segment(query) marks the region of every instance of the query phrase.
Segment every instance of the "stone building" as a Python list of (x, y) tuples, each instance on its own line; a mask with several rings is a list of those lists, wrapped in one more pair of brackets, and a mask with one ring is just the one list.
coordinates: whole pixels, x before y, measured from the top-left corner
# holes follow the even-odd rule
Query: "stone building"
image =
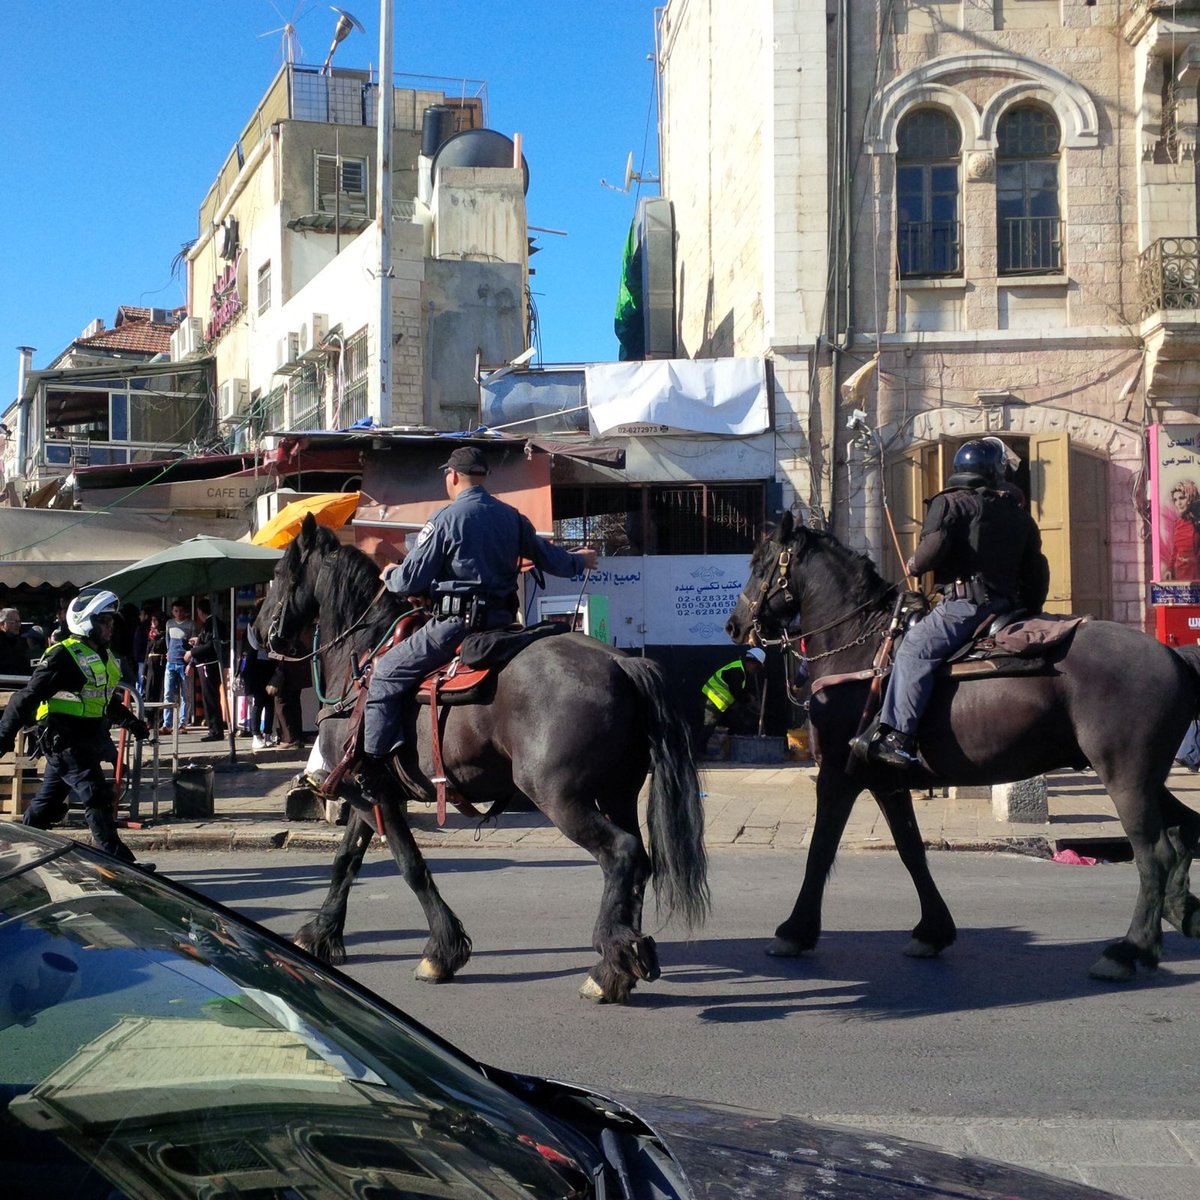
[[(1032, 0), (935, 3), (904, 0), (882, 7), (844, 0), (817, 7), (794, 0), (765, 0), (738, 6), (671, 0), (659, 21), (662, 191), (675, 207), (677, 352), (689, 357), (764, 354), (772, 362), (776, 476), (784, 485), (784, 503), (824, 520), (894, 574), (899, 570), (882, 507), (886, 498), (906, 553), (920, 524), (924, 499), (938, 489), (962, 440), (990, 432), (1002, 436), (1024, 461), (1018, 478), (1041, 528), (1052, 567), (1051, 609), (1087, 611), (1138, 626), (1148, 622), (1146, 429), (1150, 424), (1195, 421), (1199, 385), (1195, 157), (1200, 5)], [(874, 434), (846, 428), (856, 409)]]

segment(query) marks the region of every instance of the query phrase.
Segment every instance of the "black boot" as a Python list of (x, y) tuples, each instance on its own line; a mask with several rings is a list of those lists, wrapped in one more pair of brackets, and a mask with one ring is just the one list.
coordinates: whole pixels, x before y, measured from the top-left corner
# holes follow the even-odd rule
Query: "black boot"
[(395, 790), (396, 784), (388, 766), (388, 758), (365, 754), (361, 756), (356, 776), (364, 805), (371, 808), (382, 802)]
[(915, 737), (889, 728), (885, 726), (880, 726), (880, 735), (868, 748), (867, 761), (880, 763), (900, 769), (910, 769), (920, 765)]

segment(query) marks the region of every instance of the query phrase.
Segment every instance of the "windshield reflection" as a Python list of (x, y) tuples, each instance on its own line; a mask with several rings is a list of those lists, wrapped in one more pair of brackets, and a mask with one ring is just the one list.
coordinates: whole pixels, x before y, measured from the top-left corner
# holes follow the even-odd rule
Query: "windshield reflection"
[(262, 934), (144, 876), (71, 853), (0, 878), (0, 1162), (5, 1196), (46, 1196), (48, 1185), (82, 1197), (126, 1196), (388, 1197), (405, 1195), (522, 1197), (583, 1194), (585, 1177), (549, 1126), (472, 1068)]

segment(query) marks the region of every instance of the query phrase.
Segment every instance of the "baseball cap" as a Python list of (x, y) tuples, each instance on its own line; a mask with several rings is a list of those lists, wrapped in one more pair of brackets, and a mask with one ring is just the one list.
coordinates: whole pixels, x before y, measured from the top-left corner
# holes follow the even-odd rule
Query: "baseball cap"
[(486, 475), (490, 473), (487, 463), (482, 451), (475, 447), (464, 446), (455, 449), (441, 466), (441, 470), (452, 470), (465, 475)]

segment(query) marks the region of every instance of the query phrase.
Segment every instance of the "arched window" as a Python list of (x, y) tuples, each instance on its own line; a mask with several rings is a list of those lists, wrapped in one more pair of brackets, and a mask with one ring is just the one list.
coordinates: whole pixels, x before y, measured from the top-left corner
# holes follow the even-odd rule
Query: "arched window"
[(961, 227), (959, 207), (961, 148), (961, 132), (953, 117), (940, 109), (919, 109), (903, 117), (897, 131), (897, 256), (901, 278), (961, 275)]
[(1052, 112), (1037, 105), (1020, 105), (1003, 114), (997, 126), (997, 205), (998, 269), (1000, 274), (1054, 273), (1063, 270), (1063, 229), (1059, 192), (1059, 170), (1060, 130)]

